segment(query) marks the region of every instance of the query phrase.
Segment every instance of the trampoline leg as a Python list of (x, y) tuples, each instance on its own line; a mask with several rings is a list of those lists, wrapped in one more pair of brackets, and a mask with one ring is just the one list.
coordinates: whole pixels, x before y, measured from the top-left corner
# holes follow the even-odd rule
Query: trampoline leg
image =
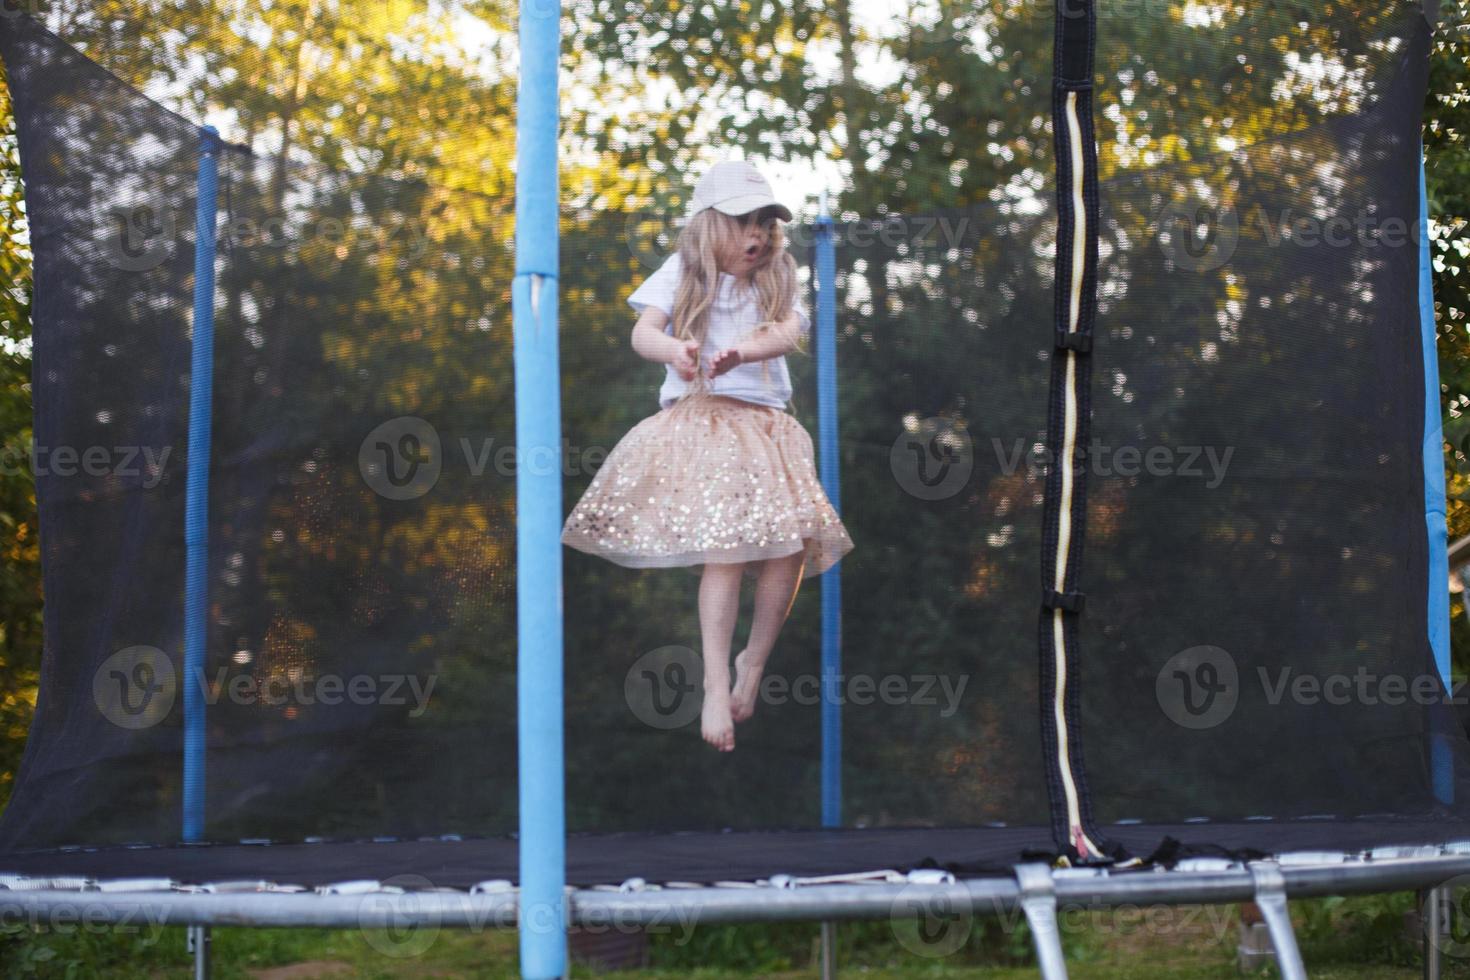
[(193, 955), (194, 963), (194, 980), (208, 980), (211, 973), (211, 931), (209, 926), (195, 925), (187, 927), (187, 949)]
[(1442, 934), (1442, 919), (1444, 914), (1443, 889), (1436, 887), (1423, 891), (1420, 916), (1423, 932), (1423, 980), (1440, 980), (1442, 970), (1440, 941)]
[(837, 975), (836, 956), (836, 923), (831, 921), (823, 921), (821, 925), (821, 980), (835, 980)]
[(1275, 949), (1278, 968), (1283, 980), (1306, 980), (1307, 976), (1291, 923), (1286, 895), (1284, 879), (1279, 866), (1274, 862), (1251, 862), (1249, 866), (1255, 885), (1255, 902), (1265, 921)]
[(1066, 980), (1067, 975), (1057, 918), (1057, 907), (1054, 883), (1049, 866), (1040, 863), (1017, 865), (1015, 871), (1020, 887), (1020, 902), (1034, 940), (1040, 973), (1043, 980)]

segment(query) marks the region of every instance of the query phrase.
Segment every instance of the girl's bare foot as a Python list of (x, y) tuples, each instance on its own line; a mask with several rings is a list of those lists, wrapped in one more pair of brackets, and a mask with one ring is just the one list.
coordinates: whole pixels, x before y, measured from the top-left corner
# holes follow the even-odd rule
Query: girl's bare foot
[(731, 713), (730, 696), (727, 691), (705, 691), (701, 714), (701, 732), (704, 740), (722, 752), (734, 751), (735, 743), (735, 734)]
[(757, 704), (761, 680), (763, 675), (764, 661), (757, 662), (747, 649), (735, 657), (735, 678), (731, 696), (731, 715), (734, 722), (743, 722), (753, 716)]

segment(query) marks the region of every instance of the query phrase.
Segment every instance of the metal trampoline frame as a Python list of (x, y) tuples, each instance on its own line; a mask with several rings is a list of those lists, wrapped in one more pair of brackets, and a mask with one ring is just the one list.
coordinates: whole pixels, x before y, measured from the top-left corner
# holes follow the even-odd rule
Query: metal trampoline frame
[[(692, 926), (748, 922), (900, 920), (922, 917), (1001, 917), (1021, 912), (1029, 925), (1041, 974), (1047, 980), (1067, 977), (1057, 915), (1060, 910), (1255, 902), (1267, 924), (1283, 978), (1306, 978), (1288, 911), (1288, 900), (1412, 890), (1425, 894), (1424, 976), (1440, 977), (1442, 902), (1444, 884), (1470, 873), (1470, 839), (1432, 847), (1384, 847), (1356, 853), (1306, 851), (1284, 853), (1273, 860), (1242, 862), (1221, 858), (1186, 858), (1170, 869), (1054, 868), (1038, 863), (1016, 865), (1012, 875), (960, 878), (942, 870), (876, 871), (808, 878), (779, 875), (753, 882), (649, 884), (641, 879), (594, 887), (565, 889), (562, 902), (540, 907), (547, 915), (564, 908), (564, 926), (632, 931), (678, 924)], [(231, 881), (190, 886), (166, 879), (54, 878), (0, 874), (0, 922), (66, 919), (96, 925), (125, 925), (142, 919), (155, 926), (188, 926), (197, 977), (209, 976), (209, 928), (252, 927), (516, 929), (522, 926), (522, 892), (509, 880), (484, 881), (469, 889), (407, 889), (373, 880), (339, 882), (314, 888), (263, 881)], [(834, 964), (824, 943), (824, 976)]]

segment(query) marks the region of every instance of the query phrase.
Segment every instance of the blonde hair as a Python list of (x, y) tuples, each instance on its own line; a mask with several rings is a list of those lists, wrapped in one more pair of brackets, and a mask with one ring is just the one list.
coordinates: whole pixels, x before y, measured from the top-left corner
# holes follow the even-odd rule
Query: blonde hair
[[(680, 340), (695, 340), (703, 347), (708, 333), (709, 314), (719, 291), (719, 256), (734, 254), (743, 236), (741, 220), (707, 207), (692, 217), (678, 237), (677, 250), (680, 257), (680, 278), (675, 295), (673, 315), (673, 335)], [(794, 305), (797, 285), (796, 262), (786, 250), (786, 241), (781, 222), (773, 215), (757, 213), (756, 219), (768, 225), (768, 248), (748, 283), (739, 283), (736, 287), (755, 288), (761, 320), (750, 333), (768, 330), (790, 315)], [(768, 376), (769, 363), (763, 363), (763, 372)]]

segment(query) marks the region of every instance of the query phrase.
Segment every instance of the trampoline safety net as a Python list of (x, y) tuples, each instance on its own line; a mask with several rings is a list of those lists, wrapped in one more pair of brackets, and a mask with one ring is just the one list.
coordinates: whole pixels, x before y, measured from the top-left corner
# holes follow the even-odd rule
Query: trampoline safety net
[[(914, 72), (925, 72), (922, 44), (965, 43), (970, 74), (943, 83), (989, 91), (1023, 130), (985, 133), (992, 151), (954, 164), (941, 206), (916, 211), (902, 181), (823, 226), (810, 205), (785, 229), (806, 312), (832, 301), (836, 329), (789, 356), (794, 420), (811, 436), (852, 547), (835, 570), (802, 582), (733, 753), (701, 740), (699, 567), (634, 568), (564, 549), (566, 797), (571, 881), (687, 880), (929, 866), (981, 872), (1039, 853), (1085, 860), (1441, 841), (1468, 836), (1467, 750), (1436, 665), (1424, 459), (1441, 438), (1426, 422), (1425, 340), (1420, 303), (1419, 137), (1431, 24), (1421, 3), (1306, 1), (1275, 5), (1103, 4), (1062, 28), (1051, 3), (981, 3), (968, 40), (915, 27)], [(15, 113), (34, 266), (34, 450), (44, 566), (45, 654), (37, 711), (0, 836), (4, 870), (328, 881), (414, 870), (446, 886), (516, 874), (516, 467), (560, 467), (568, 514), (626, 434), (657, 411), (662, 370), (631, 349), (629, 293), (672, 255), (684, 207), (645, 194), (587, 196), (565, 171), (560, 280), (562, 447), (550, 456), (516, 447), (510, 311), (514, 198), (508, 137), (484, 157), (482, 185), (458, 189), (348, 161), (250, 147), (251, 119), (230, 114), (227, 71), (190, 119), (167, 86), (136, 89), (109, 20), (7, 12), (0, 43)], [(201, 162), (217, 167), (212, 350), (202, 350), (195, 305)], [(570, 22), (654, 44), (670, 10), (608, 1), (573, 6)], [(823, 578), (840, 573), (840, 671), (822, 682)], [(487, 82), (475, 125), (514, 135), (514, 84)], [(684, 200), (708, 160), (671, 153), (650, 172)], [(819, 439), (818, 362), (835, 363), (833, 439)], [(925, 153), (950, 129), (987, 127), (934, 99)], [(205, 603), (195, 671), (186, 660), (187, 595)], [(190, 484), (207, 488), (207, 511), (186, 522)], [(834, 244), (831, 281), (819, 283), (824, 235)], [(189, 541), (208, 555), (190, 591)], [(224, 132), (218, 144), (199, 126), (205, 106)], [(736, 638), (754, 616), (748, 578)]]

